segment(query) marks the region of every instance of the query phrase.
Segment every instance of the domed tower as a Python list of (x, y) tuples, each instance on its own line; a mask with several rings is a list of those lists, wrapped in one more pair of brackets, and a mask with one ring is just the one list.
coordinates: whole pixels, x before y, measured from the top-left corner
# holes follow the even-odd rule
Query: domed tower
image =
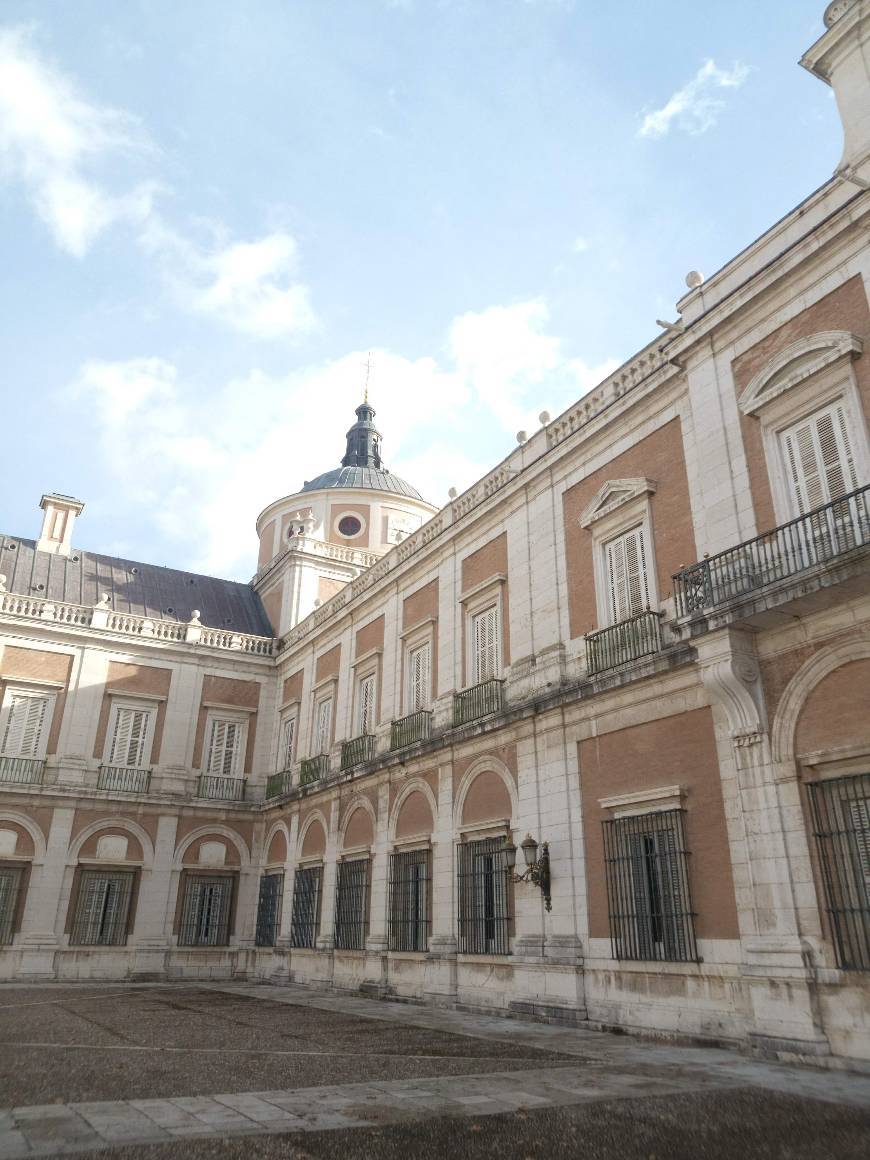
[(271, 503), (258, 517), (256, 525), (260, 548), (254, 586), (260, 595), (276, 634), (282, 635), (439, 510), (425, 500), (414, 487), (385, 468), (381, 458), (381, 435), (374, 423), (375, 411), (366, 399), (356, 410), (357, 419), (346, 434), (346, 450), (339, 466), (305, 482), (301, 490)]

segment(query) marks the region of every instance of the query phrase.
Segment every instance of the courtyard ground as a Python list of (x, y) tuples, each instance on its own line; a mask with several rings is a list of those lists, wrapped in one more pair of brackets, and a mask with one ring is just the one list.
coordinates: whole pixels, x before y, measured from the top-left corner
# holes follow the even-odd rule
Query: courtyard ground
[(479, 1157), (677, 1160), (805, 1160), (870, 1156), (870, 1076), (760, 1062), (735, 1053), (327, 993), (303, 988), (214, 983), (165, 985), (82, 985), (0, 986), (0, 1160), (69, 1153), (118, 1160), (367, 1158)]

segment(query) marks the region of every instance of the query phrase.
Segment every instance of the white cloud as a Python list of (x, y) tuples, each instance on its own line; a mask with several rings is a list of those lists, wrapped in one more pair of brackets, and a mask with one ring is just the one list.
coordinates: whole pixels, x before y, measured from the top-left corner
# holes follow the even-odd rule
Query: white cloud
[(122, 191), (115, 190), (97, 173), (106, 159), (147, 149), (147, 143), (138, 124), (128, 114), (88, 102), (65, 76), (35, 50), (31, 32), (24, 28), (0, 28), (0, 175), (25, 187), (37, 214), (49, 228), (58, 246), (74, 256), (82, 257), (105, 228), (118, 221), (140, 221), (150, 213), (156, 186), (148, 181)]
[(180, 306), (207, 316), (257, 339), (274, 339), (308, 332), (316, 325), (308, 287), (297, 279), (298, 257), (296, 240), (281, 230), (255, 240), (227, 241), (201, 248), (166, 223), (153, 204), (160, 185), (152, 179), (120, 189), (117, 171), (130, 156), (146, 157), (154, 153), (137, 121), (130, 114), (90, 102), (54, 64), (36, 50), (31, 30), (20, 28), (0, 29), (0, 178), (17, 183), (27, 191), (33, 208), (62, 250), (82, 258), (98, 238), (112, 224), (127, 222), (147, 253), (158, 260)]
[(574, 253), (581, 253), (586, 252), (589, 248), (590, 243), (584, 236), (577, 236), (574, 240), (571, 248)]
[(714, 126), (725, 103), (721, 98), (713, 95), (717, 90), (739, 88), (749, 75), (749, 67), (737, 62), (732, 69), (720, 69), (711, 58), (705, 62), (691, 80), (671, 96), (663, 107), (645, 114), (639, 132), (641, 136), (656, 138), (665, 136), (673, 125), (691, 135), (700, 135)]
[[(339, 462), (345, 429), (360, 398), (365, 352), (359, 351), (279, 377), (254, 370), (245, 377), (209, 386), (207, 408), (197, 408), (197, 391), (170, 362), (156, 358), (85, 363), (70, 391), (78, 407), (84, 398), (97, 424), (101, 454), (117, 487), (120, 505), (138, 506), (168, 540), (178, 544), (178, 557), (184, 566), (245, 578), (253, 569), (253, 520), (265, 505)], [(603, 379), (617, 364), (611, 361), (596, 367), (563, 356), (558, 338), (546, 333), (547, 304), (534, 301), (462, 315), (453, 322), (448, 335), (449, 359), (444, 366), (429, 356), (412, 360), (388, 350), (374, 350), (373, 399), (386, 440), (387, 464), (435, 503), (446, 503), (448, 487), (465, 488), (491, 468), (492, 462), (463, 449), (456, 435), (481, 424), (501, 432), (508, 449), (518, 428), (536, 429), (538, 412), (545, 407), (554, 414)]]

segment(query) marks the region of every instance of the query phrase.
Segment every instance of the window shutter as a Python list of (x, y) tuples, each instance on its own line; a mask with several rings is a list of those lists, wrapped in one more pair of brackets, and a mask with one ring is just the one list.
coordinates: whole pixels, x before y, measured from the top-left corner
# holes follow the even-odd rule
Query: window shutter
[(375, 690), (375, 675), (369, 675), (361, 680), (359, 686), (359, 719), (358, 724), (360, 735), (370, 733), (374, 718)]
[(857, 853), (858, 871), (863, 883), (865, 898), (865, 903), (870, 903), (870, 800), (866, 799), (849, 802), (852, 819), (852, 823), (855, 845)]
[(138, 768), (143, 765), (145, 743), (150, 713), (146, 710), (118, 707), (116, 711), (113, 735), (109, 759), (109, 765)]
[(415, 712), (428, 707), (431, 687), (431, 648), (429, 642), (411, 652), (409, 660), (409, 689), (410, 711)]
[(646, 546), (643, 528), (639, 527), (606, 544), (606, 556), (607, 578), (609, 586), (608, 604), (611, 623), (618, 623), (649, 608), (649, 589), (646, 558)]
[(798, 514), (802, 514), (840, 498), (858, 487), (858, 476), (852, 451), (846, 409), (841, 401), (816, 413), (782, 434), (790, 488)]
[(498, 607), (494, 605), (473, 618), (474, 657), (475, 665), (475, 684), (495, 678), (499, 670), (499, 638)]
[(209, 775), (232, 777), (236, 774), (241, 727), (240, 723), (217, 719), (212, 722), (211, 740), (208, 765), (208, 771)]
[(332, 702), (330, 698), (318, 703), (317, 710), (316, 735), (317, 754), (328, 753), (330, 740)]
[(41, 754), (41, 743), (46, 722), (49, 698), (24, 694), (12, 694), (5, 728), (2, 751), (7, 756), (35, 757)]
[(295, 717), (284, 720), (283, 731), (282, 756), (282, 770), (289, 770), (292, 764), (296, 722), (296, 718)]
[(12, 941), (15, 915), (22, 874), (21, 868), (0, 866), (0, 944), (7, 944)]

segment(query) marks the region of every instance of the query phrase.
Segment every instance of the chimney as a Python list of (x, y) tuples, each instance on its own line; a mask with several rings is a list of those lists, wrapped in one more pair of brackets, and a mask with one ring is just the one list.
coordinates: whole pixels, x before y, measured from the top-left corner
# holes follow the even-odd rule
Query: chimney
[(806, 53), (800, 64), (833, 88), (844, 131), (844, 151), (836, 173), (865, 188), (870, 188), (870, 0), (835, 0), (825, 9), (824, 20), (827, 31)]
[(36, 550), (66, 556), (70, 554), (73, 529), (76, 517), (83, 511), (84, 503), (72, 497), (54, 493), (48, 493), (41, 496), (40, 505), (45, 514), (39, 539), (36, 546)]

